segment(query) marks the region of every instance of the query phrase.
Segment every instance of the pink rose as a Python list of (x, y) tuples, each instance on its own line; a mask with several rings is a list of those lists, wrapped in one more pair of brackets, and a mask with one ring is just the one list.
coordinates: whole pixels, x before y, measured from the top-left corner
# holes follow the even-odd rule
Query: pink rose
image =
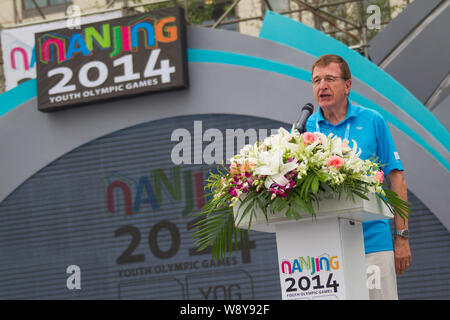
[(376, 179), (381, 183), (383, 183), (384, 177), (384, 172), (382, 171), (377, 171), (375, 174)]
[(344, 159), (338, 156), (334, 155), (328, 158), (327, 165), (330, 166), (337, 168), (335, 169), (339, 169), (343, 166), (344, 162)]
[(309, 132), (305, 132), (303, 135), (303, 141), (305, 145), (308, 145), (314, 143), (315, 141), (319, 139), (319, 137), (313, 133)]

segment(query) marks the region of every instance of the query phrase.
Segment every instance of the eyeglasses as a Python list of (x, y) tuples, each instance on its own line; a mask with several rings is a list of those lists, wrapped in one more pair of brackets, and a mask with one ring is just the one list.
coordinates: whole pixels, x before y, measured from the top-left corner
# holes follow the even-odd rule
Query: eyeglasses
[(324, 78), (317, 77), (313, 78), (310, 80), (313, 85), (315, 86), (320, 84), (323, 78), (327, 84), (328, 83), (334, 83), (340, 78), (346, 80), (344, 77), (332, 76), (333, 75), (328, 75), (324, 77)]

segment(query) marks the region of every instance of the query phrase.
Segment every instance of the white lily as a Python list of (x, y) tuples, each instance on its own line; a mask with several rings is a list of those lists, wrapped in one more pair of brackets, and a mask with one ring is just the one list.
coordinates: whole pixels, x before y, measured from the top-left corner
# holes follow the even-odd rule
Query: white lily
[(336, 138), (331, 140), (330, 142), (331, 146), (330, 151), (333, 155), (334, 154), (341, 156), (343, 155), (342, 148), (342, 139), (339, 137)]
[(358, 147), (356, 141), (352, 139), (353, 145), (352, 150), (350, 152), (350, 156), (351, 158), (355, 157), (359, 157), (362, 151), (360, 148), (358, 151)]
[(258, 161), (258, 165), (253, 172), (258, 175), (266, 175), (265, 186), (268, 189), (273, 182), (283, 186), (287, 185), (290, 182), (284, 176), (285, 174), (298, 167), (297, 161), (287, 162), (289, 163), (283, 163), (283, 157), (284, 151), (279, 149), (276, 149), (260, 153)]

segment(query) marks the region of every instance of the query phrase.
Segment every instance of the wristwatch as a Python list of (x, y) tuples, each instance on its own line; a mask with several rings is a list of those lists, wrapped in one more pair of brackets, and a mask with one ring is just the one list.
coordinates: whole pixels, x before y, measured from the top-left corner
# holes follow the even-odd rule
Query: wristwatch
[(394, 235), (397, 235), (403, 238), (409, 238), (409, 230), (407, 229), (404, 229), (400, 230), (394, 230)]

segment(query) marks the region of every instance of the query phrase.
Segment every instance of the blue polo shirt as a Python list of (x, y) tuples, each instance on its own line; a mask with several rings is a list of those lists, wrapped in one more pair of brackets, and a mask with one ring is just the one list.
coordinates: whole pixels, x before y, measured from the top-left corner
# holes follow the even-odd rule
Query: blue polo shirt
[[(385, 165), (381, 168), (386, 177), (392, 169), (404, 170), (388, 126), (385, 120), (379, 113), (374, 110), (351, 104), (348, 99), (347, 112), (346, 118), (336, 126), (325, 120), (320, 109), (309, 117), (306, 126), (306, 130), (310, 132), (315, 132), (319, 131), (327, 136), (330, 132), (336, 135), (349, 140), (349, 147), (353, 146), (352, 138), (356, 141), (358, 146), (362, 151), (360, 157), (363, 159), (368, 159), (374, 155), (378, 158), (378, 162)], [(393, 244), (389, 221), (389, 219), (375, 221), (363, 222), (363, 229), (365, 253), (393, 250)]]

